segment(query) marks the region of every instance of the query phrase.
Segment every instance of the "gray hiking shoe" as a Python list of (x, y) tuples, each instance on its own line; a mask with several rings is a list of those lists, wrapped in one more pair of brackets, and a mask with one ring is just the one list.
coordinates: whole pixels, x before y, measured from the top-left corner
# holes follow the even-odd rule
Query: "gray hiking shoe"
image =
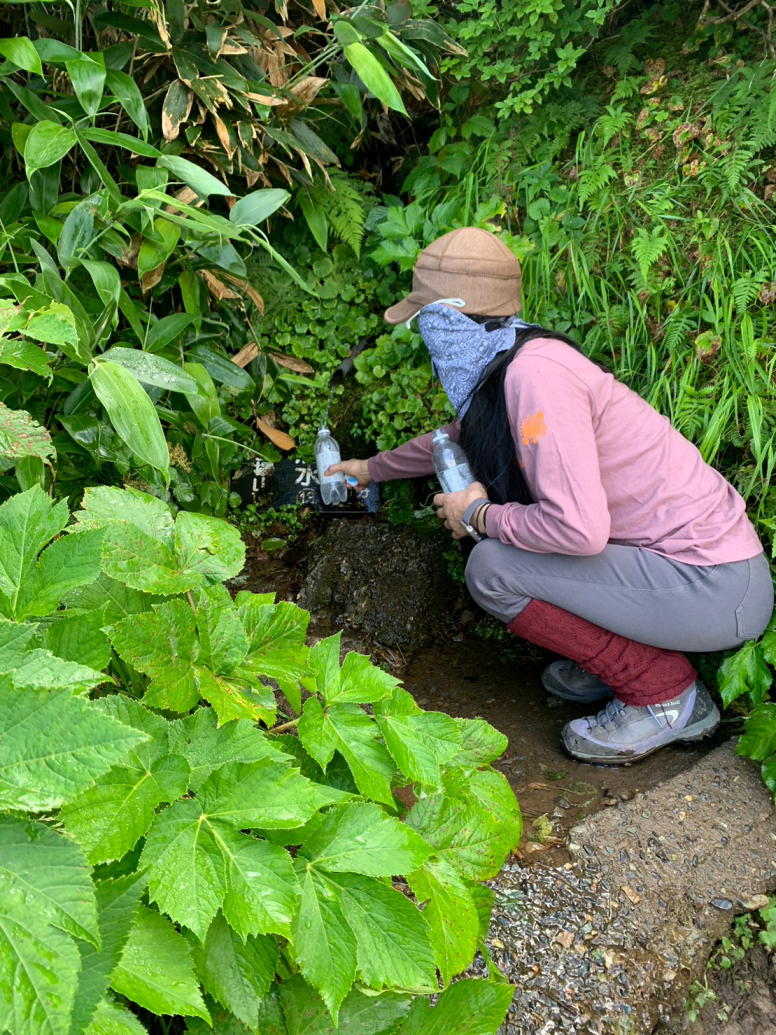
[(574, 720), (566, 724), (561, 735), (564, 746), (572, 756), (586, 762), (602, 764), (625, 764), (638, 760), (675, 741), (696, 741), (709, 736), (719, 725), (720, 715), (705, 686), (697, 680), (676, 698), (651, 706), (631, 706), (615, 698), (596, 715)]
[(541, 674), (541, 680), (545, 688), (553, 695), (568, 701), (584, 703), (613, 698), (614, 694), (612, 688), (571, 660), (558, 660), (547, 666)]

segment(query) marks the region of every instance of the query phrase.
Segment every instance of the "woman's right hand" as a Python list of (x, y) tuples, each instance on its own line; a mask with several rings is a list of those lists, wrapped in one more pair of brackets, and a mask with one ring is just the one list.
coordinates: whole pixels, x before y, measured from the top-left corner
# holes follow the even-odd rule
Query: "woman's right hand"
[(370, 483), (370, 479), (367, 460), (349, 459), (331, 465), (323, 474), (330, 475), (341, 471), (345, 476), (357, 479), (359, 489), (364, 488)]

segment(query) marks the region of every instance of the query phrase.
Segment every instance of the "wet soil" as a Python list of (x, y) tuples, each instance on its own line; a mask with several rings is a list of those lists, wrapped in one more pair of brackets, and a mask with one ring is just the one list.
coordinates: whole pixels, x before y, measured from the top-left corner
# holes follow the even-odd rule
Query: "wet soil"
[[(747, 955), (744, 960), (729, 970), (709, 969), (695, 994), (695, 1001), (700, 1007), (694, 1020), (686, 1012), (683, 1020), (670, 1028), (659, 1028), (656, 1035), (756, 1035), (766, 1035), (776, 1032), (776, 964), (761, 945), (757, 945)], [(701, 995), (704, 1006), (698, 1001)]]
[(603, 808), (612, 807), (693, 766), (713, 745), (725, 738), (725, 733), (701, 746), (679, 746), (664, 750), (634, 766), (596, 766), (575, 761), (562, 751), (559, 735), (564, 723), (596, 709), (564, 702), (544, 691), (539, 676), (550, 655), (523, 656), (510, 645), (471, 638), (418, 651), (403, 675), (405, 684), (422, 708), (444, 711), (459, 717), (483, 717), (509, 738), (506, 754), (494, 764), (506, 774), (518, 798), (525, 819), (525, 832), (519, 855), (525, 863), (537, 857), (550, 864), (566, 861), (565, 832), (584, 817)]

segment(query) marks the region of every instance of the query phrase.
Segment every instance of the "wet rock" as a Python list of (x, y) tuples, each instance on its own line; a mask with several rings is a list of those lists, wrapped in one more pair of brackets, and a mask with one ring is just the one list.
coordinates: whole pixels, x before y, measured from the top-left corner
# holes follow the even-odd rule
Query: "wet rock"
[(451, 611), (458, 592), (446, 569), (443, 552), (450, 544), (437, 538), (421, 535), (410, 528), (391, 526), (367, 520), (356, 521), (332, 521), (326, 532), (311, 548), (306, 577), (298, 599), (300, 605), (317, 614), (326, 616), (337, 626), (348, 626), (365, 632), (380, 644), (411, 653), (427, 638), (448, 631), (451, 625)]

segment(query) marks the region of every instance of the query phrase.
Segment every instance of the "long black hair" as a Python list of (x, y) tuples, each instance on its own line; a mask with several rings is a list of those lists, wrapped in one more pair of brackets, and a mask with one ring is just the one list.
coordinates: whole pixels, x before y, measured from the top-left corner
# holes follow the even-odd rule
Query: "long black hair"
[[(460, 441), (476, 478), (486, 486), (490, 499), (497, 503), (517, 502), (527, 504), (534, 502), (516, 457), (515, 446), (510, 427), (504, 390), (504, 383), (509, 366), (522, 346), (529, 340), (540, 337), (548, 337), (562, 341), (576, 349), (580, 346), (566, 335), (534, 325), (516, 330), (515, 343), (510, 349), (497, 355), (484, 370), (470, 397), (470, 404), (461, 422)], [(485, 324), (486, 330), (493, 330), (504, 326), (504, 318), (469, 316), (477, 322)]]

